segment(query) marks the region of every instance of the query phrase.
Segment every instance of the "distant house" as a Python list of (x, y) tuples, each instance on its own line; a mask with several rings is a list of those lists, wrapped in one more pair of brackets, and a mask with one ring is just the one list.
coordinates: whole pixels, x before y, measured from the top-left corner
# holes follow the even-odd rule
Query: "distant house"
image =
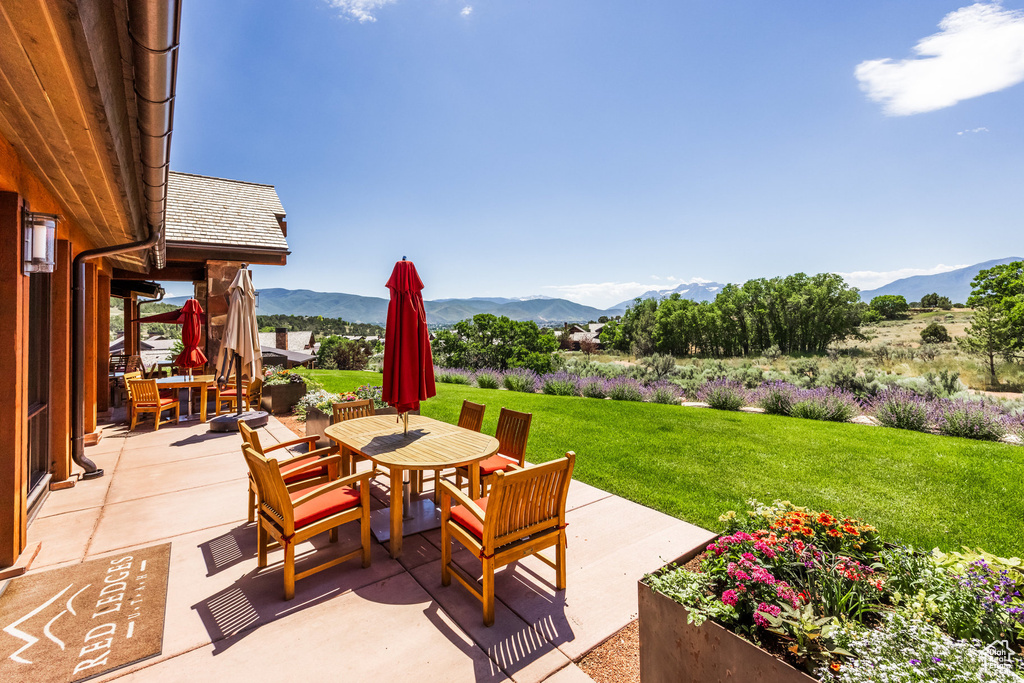
[(283, 328), (278, 328), (273, 332), (259, 333), (259, 341), (265, 365), (280, 365), (287, 369), (300, 365), (312, 367), (316, 358), (316, 354), (319, 344), (314, 342), (314, 333), (310, 331), (288, 331)]
[(259, 342), (261, 347), (265, 347), (296, 352), (313, 353), (315, 343), (313, 331), (288, 331), (282, 328), (278, 328), (273, 332), (259, 332)]
[(315, 354), (261, 346), (261, 350), (264, 366), (281, 366), (286, 369), (290, 369), (300, 365), (306, 367), (313, 367), (317, 358)]
[[(167, 362), (173, 360), (173, 349), (179, 340), (156, 335), (148, 338), (139, 340), (139, 354), (144, 365), (148, 369), (159, 362)], [(109, 349), (111, 354), (124, 354), (124, 336), (111, 341)]]

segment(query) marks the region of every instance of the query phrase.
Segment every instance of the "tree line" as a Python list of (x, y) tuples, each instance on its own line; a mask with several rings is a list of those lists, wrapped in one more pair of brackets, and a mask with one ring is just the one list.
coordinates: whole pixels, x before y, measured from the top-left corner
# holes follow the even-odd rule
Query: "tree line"
[(333, 335), (346, 336), (384, 336), (384, 328), (379, 325), (368, 323), (352, 323), (339, 318), (326, 318), (322, 316), (314, 316), (274, 314), (272, 315), (257, 315), (257, 323), (261, 332), (271, 332), (278, 328), (283, 328), (289, 331), (312, 331), (317, 338)]
[(605, 346), (642, 356), (657, 352), (677, 356), (701, 355), (718, 357), (747, 355), (775, 347), (782, 353), (824, 352), (829, 345), (859, 335), (858, 328), (867, 305), (861, 302), (857, 289), (847, 285), (840, 275), (826, 273), (809, 276), (802, 272), (784, 277), (752, 279), (741, 285), (726, 285), (712, 302), (693, 302), (674, 294), (663, 300), (637, 299), (619, 321), (610, 321), (602, 330), (600, 338)]

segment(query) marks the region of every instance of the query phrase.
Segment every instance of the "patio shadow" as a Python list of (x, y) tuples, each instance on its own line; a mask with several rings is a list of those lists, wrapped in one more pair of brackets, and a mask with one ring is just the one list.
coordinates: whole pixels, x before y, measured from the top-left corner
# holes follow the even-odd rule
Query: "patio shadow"
[[(263, 569), (254, 568), (242, 575), (230, 586), (193, 605), (204, 625), (213, 645), (213, 655), (219, 654), (242, 640), (261, 626), (328, 601), (338, 596), (377, 583), (403, 571), (399, 563), (390, 559), (382, 547), (374, 543), (371, 568), (363, 569), (357, 559), (297, 581), (295, 599), (283, 601), (281, 549), (271, 549), (269, 566)], [(208, 577), (243, 563), (255, 565), (256, 553), (255, 528), (251, 525), (242, 525), (199, 546), (207, 563)], [(358, 546), (358, 528), (354, 533), (342, 529), (338, 543), (329, 543), (326, 534), (301, 545), (296, 558), (296, 572), (327, 561)]]

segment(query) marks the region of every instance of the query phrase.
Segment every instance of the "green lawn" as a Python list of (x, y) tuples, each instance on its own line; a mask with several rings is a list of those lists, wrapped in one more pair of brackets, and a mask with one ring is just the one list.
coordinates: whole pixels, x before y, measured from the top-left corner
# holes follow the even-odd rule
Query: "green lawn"
[[(574, 478), (708, 529), (719, 530), (718, 516), (727, 509), (742, 509), (747, 498), (769, 501), (777, 498), (860, 518), (880, 528), (886, 538), (929, 548), (958, 549), (961, 545), (978, 546), (1000, 555), (1024, 555), (1024, 448), (885, 428), (673, 406), (518, 393), (438, 383), (438, 395), (422, 404), (422, 414), (454, 423), (463, 398), (488, 405), (483, 430), (493, 435), (501, 406), (534, 413), (527, 457), (532, 462), (547, 461), (573, 449), (578, 456)], [(367, 372), (310, 371), (330, 391), (350, 390), (361, 384), (380, 384), (381, 375)]]

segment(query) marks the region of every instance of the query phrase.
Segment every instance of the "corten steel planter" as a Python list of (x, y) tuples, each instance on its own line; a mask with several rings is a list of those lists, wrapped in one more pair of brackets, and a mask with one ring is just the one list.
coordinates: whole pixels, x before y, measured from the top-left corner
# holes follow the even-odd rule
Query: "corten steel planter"
[(307, 392), (306, 382), (289, 382), (284, 384), (272, 385), (264, 385), (262, 392), (262, 398), (261, 405), (263, 409), (274, 414), (290, 413), (292, 409)]
[[(667, 596), (655, 591), (641, 581), (638, 588), (640, 653), (640, 670), (642, 683), (738, 683), (742, 682), (777, 683), (816, 683), (817, 680), (710, 620), (698, 626), (687, 623), (689, 610)], [(706, 544), (679, 559), (674, 563), (680, 567), (703, 551)]]
[[(317, 448), (323, 447), (331, 445), (331, 441), (324, 436), (324, 430), (331, 424), (332, 414), (323, 412), (316, 408), (312, 408), (307, 411), (305, 426), (305, 432), (307, 436), (317, 435), (319, 439), (316, 444)], [(375, 415), (397, 415), (397, 410), (393, 407), (388, 406), (381, 408), (375, 408)], [(419, 414), (419, 411), (410, 411), (414, 414)]]

